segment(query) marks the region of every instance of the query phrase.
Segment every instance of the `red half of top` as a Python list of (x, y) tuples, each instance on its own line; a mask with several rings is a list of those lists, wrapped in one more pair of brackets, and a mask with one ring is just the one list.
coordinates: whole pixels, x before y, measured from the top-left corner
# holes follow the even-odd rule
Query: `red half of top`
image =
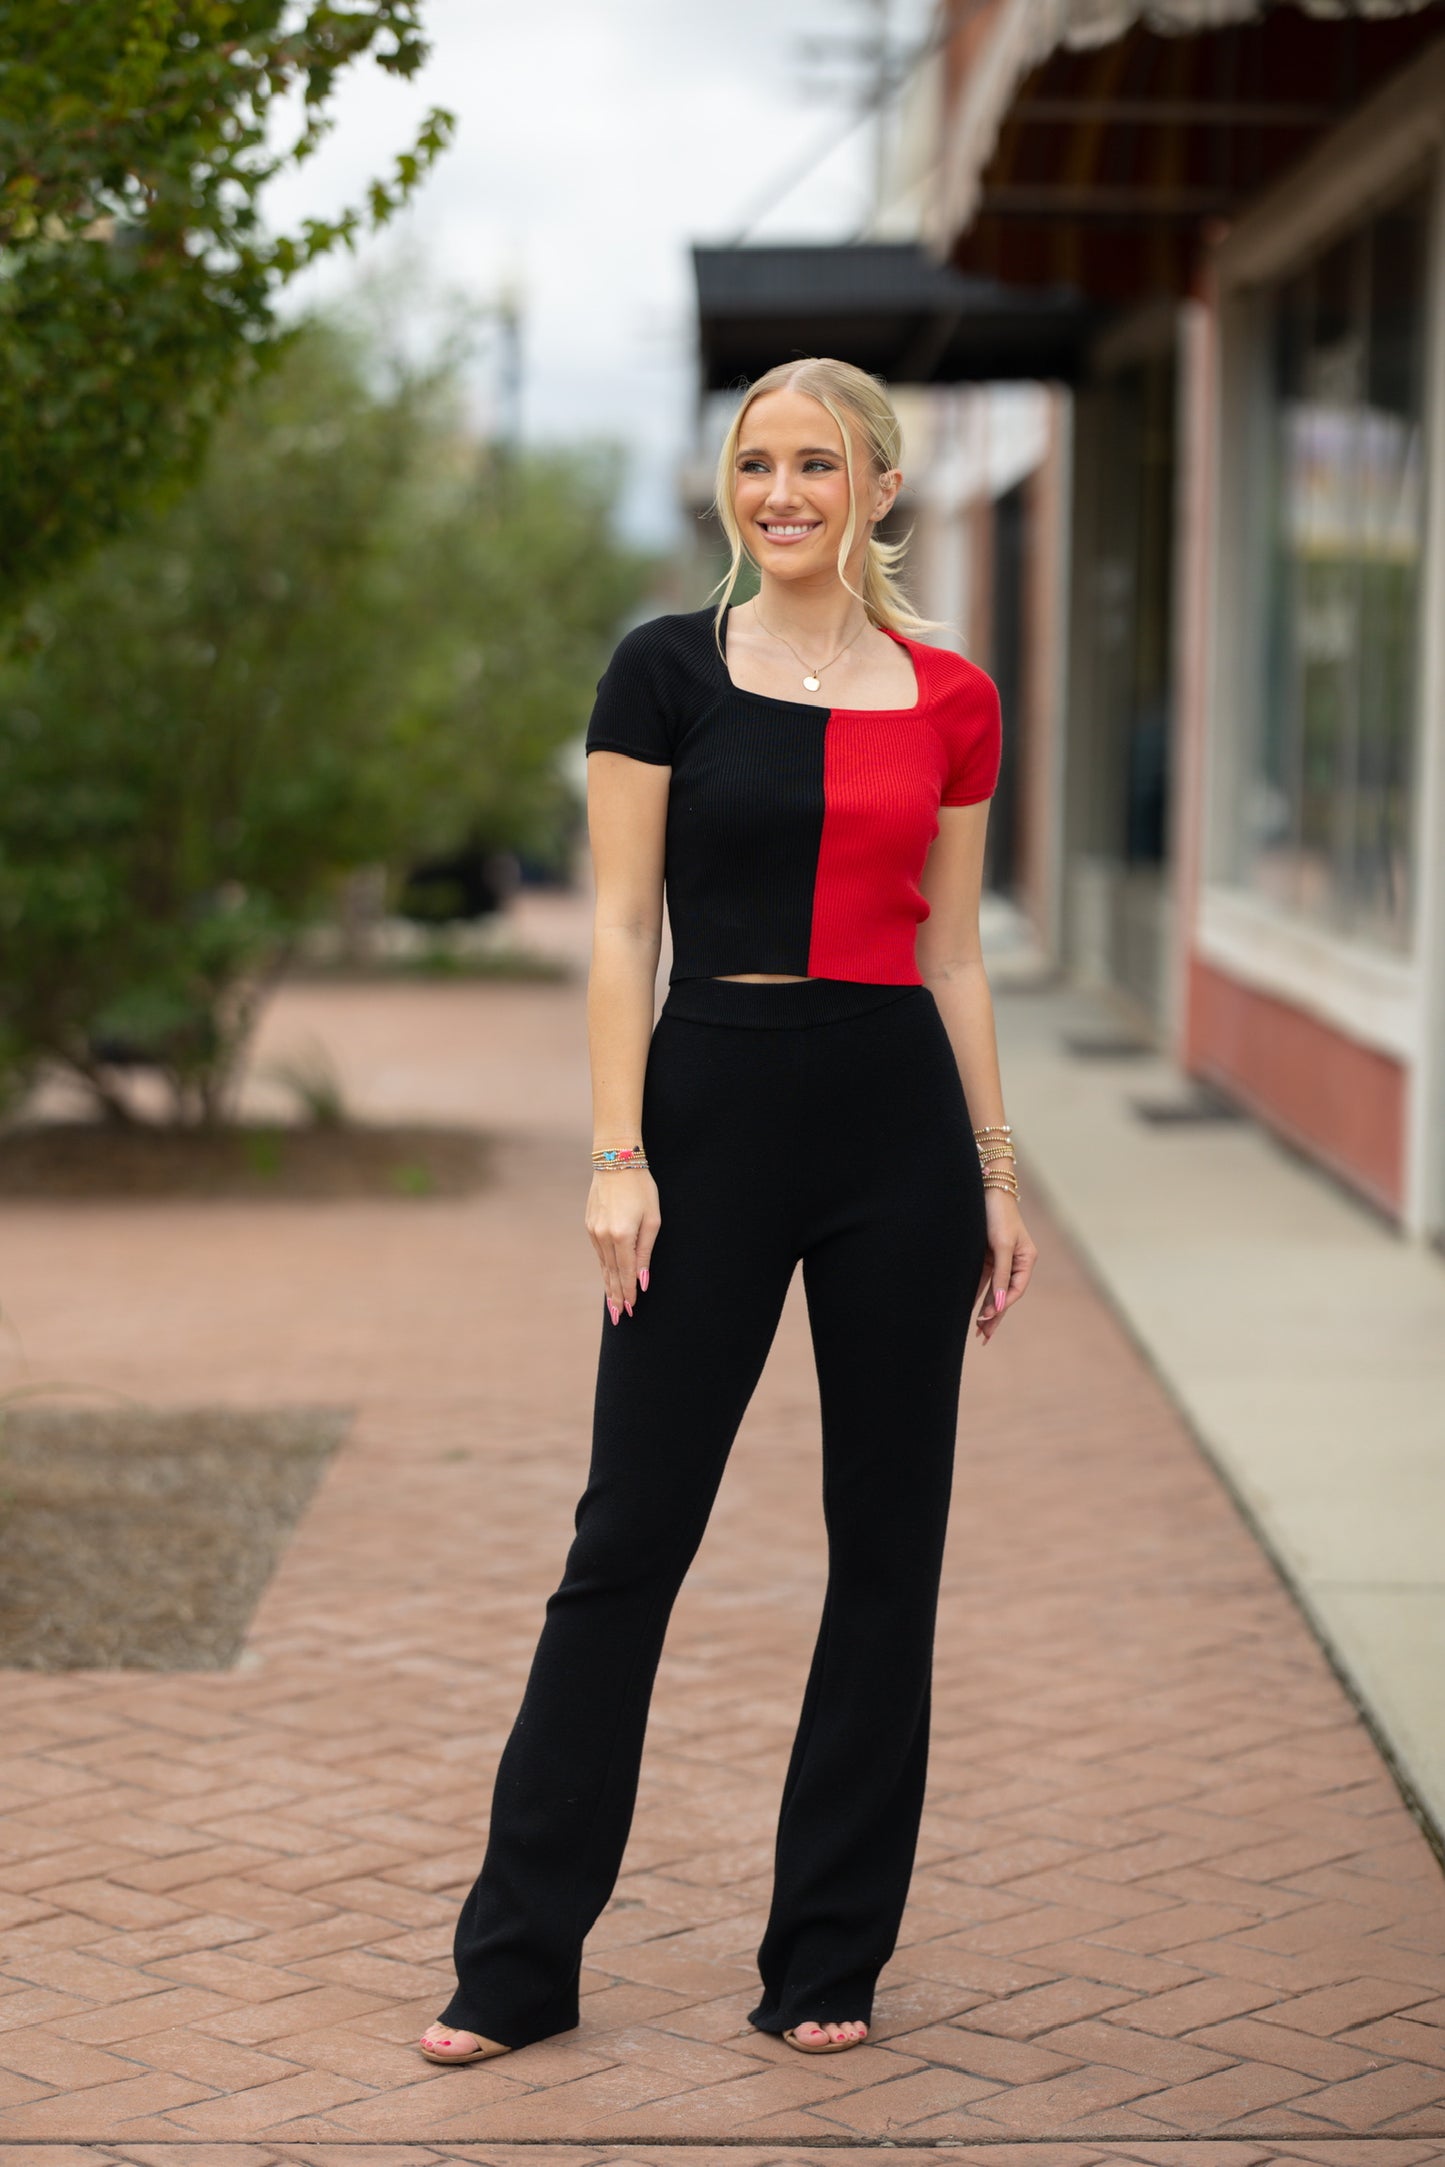
[(894, 634), (913, 660), (919, 700), (910, 710), (831, 710), (826, 721), (823, 752), (823, 816), (814, 885), (807, 972), (811, 976), (899, 983), (922, 983), (914, 952), (917, 928), (931, 913), (918, 884), (930, 846), (939, 831), (939, 807), (973, 804), (990, 797), (996, 785), (1002, 752), (998, 692), (989, 677), (963, 656)]

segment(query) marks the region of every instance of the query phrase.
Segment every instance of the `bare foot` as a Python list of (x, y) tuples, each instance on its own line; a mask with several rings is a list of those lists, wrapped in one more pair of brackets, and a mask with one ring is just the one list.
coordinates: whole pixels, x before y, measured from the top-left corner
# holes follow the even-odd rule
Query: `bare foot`
[(861, 2043), (868, 2035), (868, 2024), (863, 2021), (826, 2022), (823, 2026), (809, 2019), (792, 2027), (795, 2036), (808, 2045), (821, 2044), (825, 2041), (836, 2043)]
[(487, 2039), (482, 2035), (452, 2026), (438, 2020), (429, 2026), (418, 2043), (438, 2060), (473, 2060), (510, 2051), (499, 2043)]

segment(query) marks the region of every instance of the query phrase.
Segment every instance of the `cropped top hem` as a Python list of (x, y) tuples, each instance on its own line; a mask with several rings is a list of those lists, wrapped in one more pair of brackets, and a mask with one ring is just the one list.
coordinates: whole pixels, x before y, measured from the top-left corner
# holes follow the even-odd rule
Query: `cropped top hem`
[[(824, 973), (803, 973), (783, 975), (784, 966), (764, 981), (771, 983), (844, 983), (862, 986), (875, 985), (920, 985), (925, 982), (915, 960), (908, 975), (880, 977), (872, 974), (866, 975), (839, 969)], [(669, 972), (668, 985), (705, 983), (721, 980), (738, 982), (753, 973), (766, 974), (773, 970), (768, 964), (732, 963), (704, 972), (679, 969), (675, 961)]]
[(712, 610), (660, 616), (623, 636), (599, 685), (585, 746), (669, 767), (664, 876), (674, 953), (670, 984), (750, 972), (878, 985), (921, 985), (915, 954), (916, 929), (931, 913), (919, 884), (942, 808), (984, 803), (996, 788), (1002, 751), (998, 694), (990, 678), (964, 656), (892, 633), (913, 662), (917, 698), (906, 708), (828, 708), (744, 690), (733, 683), (714, 639)]

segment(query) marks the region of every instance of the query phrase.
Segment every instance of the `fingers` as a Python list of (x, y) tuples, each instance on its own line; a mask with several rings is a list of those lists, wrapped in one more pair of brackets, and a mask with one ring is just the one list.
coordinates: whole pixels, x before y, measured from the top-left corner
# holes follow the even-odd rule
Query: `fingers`
[(1017, 1246), (1013, 1255), (1009, 1298), (1010, 1306), (1014, 1305), (1022, 1295), (1030, 1282), (1036, 1260), (1036, 1253), (1026, 1241)]
[(1014, 1246), (1004, 1240), (995, 1245), (993, 1258), (992, 1285), (992, 1299), (993, 1313), (996, 1317), (1002, 1314), (1009, 1296), (1014, 1260)]
[(608, 1244), (602, 1257), (604, 1293), (613, 1324), (617, 1325), (627, 1301), (623, 1268), (615, 1244)]
[[(661, 1224), (654, 1193), (647, 1197), (606, 1188), (599, 1198), (595, 1181), (585, 1220), (602, 1271), (604, 1294), (613, 1325), (635, 1312), (636, 1303), (650, 1283), (652, 1250)], [(606, 1176), (608, 1182), (626, 1180), (630, 1186), (639, 1180), (638, 1175)]]
[(632, 1249), (631, 1238), (594, 1234), (594, 1241), (602, 1271), (604, 1297), (614, 1326), (625, 1312), (630, 1314), (635, 1298), (635, 1277), (632, 1282), (634, 1291), (629, 1291), (629, 1275), (628, 1262)]
[(975, 1320), (977, 1334), (986, 1344), (1006, 1313), (1015, 1307), (1029, 1284), (1037, 1257), (1037, 1250), (1020, 1220), (1013, 1225), (999, 1227), (993, 1232), (986, 1264), (979, 1281), (980, 1289), (986, 1290)]

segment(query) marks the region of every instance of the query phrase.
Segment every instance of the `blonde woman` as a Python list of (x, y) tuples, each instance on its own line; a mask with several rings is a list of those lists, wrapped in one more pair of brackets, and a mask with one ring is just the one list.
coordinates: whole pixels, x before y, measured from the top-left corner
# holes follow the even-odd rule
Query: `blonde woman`
[[(600, 686), (587, 737), (596, 909), (587, 1005), (596, 1138), (585, 1222), (602, 1272), (604, 1303), (590, 1470), (561, 1584), (551, 1596), (525, 1695), (496, 1774), (487, 1851), (455, 1929), (456, 1993), (419, 2042), (430, 2061), (471, 2063), (576, 2026), (583, 1940), (612, 1893), (630, 1827), (651, 1692), (673, 1602), (701, 1539), (732, 1442), (765, 1361), (793, 1272), (801, 1266), (819, 1381), (830, 1578), (783, 1795), (753, 2026), (804, 2052), (844, 2051), (868, 2036), (877, 1977), (894, 1949), (912, 1872), (927, 1766), (932, 1646), (965, 1344), (972, 1310), (985, 1343), (1026, 1291), (1036, 1254), (1020, 1215), (977, 923), (985, 826), (1002, 750), (996, 689), (967, 659), (927, 643), (893, 575), (899, 551), (874, 533), (900, 489), (898, 423), (881, 384), (848, 364), (813, 358), (772, 369), (752, 387), (721, 450), (716, 504), (733, 553), (719, 608), (660, 617), (623, 637)], [(665, 880), (674, 951), (667, 996), (653, 1025)], [(729, 606), (743, 556), (760, 570), (756, 599)]]

